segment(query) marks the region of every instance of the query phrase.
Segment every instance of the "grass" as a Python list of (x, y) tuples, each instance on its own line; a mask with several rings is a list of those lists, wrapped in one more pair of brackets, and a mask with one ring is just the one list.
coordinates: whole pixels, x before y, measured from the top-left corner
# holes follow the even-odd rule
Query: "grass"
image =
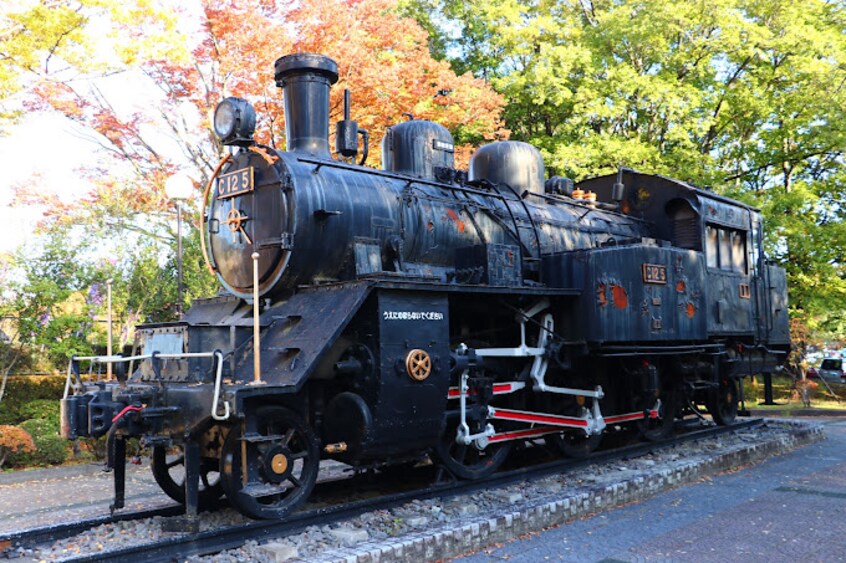
[[(782, 411), (796, 410), (805, 408), (798, 392), (794, 386), (793, 379), (788, 376), (773, 375), (773, 400), (778, 405), (760, 405), (764, 400), (764, 386), (762, 377), (744, 379), (744, 395), (747, 407), (764, 410)], [(811, 391), (811, 408), (817, 409), (846, 410), (846, 384), (828, 383), (834, 395), (827, 389), (822, 381), (816, 379), (811, 381), (817, 383), (817, 387)]]

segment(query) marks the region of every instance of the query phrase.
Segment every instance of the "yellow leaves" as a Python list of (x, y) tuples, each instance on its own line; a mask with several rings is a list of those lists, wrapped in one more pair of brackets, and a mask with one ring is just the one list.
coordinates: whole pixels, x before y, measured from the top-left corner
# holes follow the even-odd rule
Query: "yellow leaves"
[(84, 62), (84, 52), (80, 52), (83, 37), (82, 30), (87, 21), (86, 16), (78, 12), (66, 3), (52, 3), (48, 6), (43, 3), (39, 3), (26, 11), (6, 13), (1, 19), (2, 31), (0, 35), (0, 52), (13, 61), (16, 66), (30, 70), (37, 70), (43, 63), (45, 57), (58, 52), (67, 57), (72, 62)]

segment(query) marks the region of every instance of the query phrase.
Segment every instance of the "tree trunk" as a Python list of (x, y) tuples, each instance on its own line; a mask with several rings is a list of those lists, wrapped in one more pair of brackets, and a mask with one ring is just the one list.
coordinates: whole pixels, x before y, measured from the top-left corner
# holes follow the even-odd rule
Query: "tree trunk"
[(788, 161), (784, 161), (782, 164), (782, 169), (784, 177), (783, 185), (785, 194), (790, 193), (792, 186), (792, 173), (793, 167), (792, 163)]

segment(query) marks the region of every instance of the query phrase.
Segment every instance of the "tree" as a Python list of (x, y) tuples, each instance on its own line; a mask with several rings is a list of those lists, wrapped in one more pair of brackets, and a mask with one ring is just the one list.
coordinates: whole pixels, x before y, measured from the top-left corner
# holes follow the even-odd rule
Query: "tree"
[[(140, 319), (168, 320), (174, 317), (175, 276), (171, 265), (175, 240), (175, 204), (164, 195), (164, 180), (180, 168), (190, 169), (200, 193), (224, 151), (210, 132), (208, 119), (215, 105), (225, 96), (236, 95), (249, 99), (259, 112), (257, 140), (276, 147), (284, 127), (281, 93), (273, 82), (273, 61), (289, 52), (320, 52), (336, 58), (340, 67), (340, 82), (333, 90), (331, 120), (341, 119), (343, 87), (353, 90), (353, 117), (370, 132), (374, 146), (388, 125), (403, 120), (402, 112), (411, 112), (415, 117), (435, 119), (453, 130), (458, 143), (475, 143), (507, 134), (498, 119), (504, 100), (485, 83), (468, 75), (456, 75), (447, 63), (430, 58), (426, 44), (427, 34), (414, 20), (398, 16), (394, 0), (336, 0), (276, 5), (263, 1), (205, 0), (198, 14), (186, 11), (162, 15), (151, 36), (138, 21), (149, 16), (147, 11), (137, 17), (111, 17), (120, 9), (117, 2), (92, 1), (80, 5), (83, 12), (102, 6), (99, 17), (109, 17), (115, 37), (128, 37), (128, 42), (112, 42), (118, 52), (130, 54), (99, 68), (68, 61), (68, 67), (78, 72), (72, 76), (37, 72), (25, 66), (16, 67), (26, 78), (26, 107), (32, 111), (57, 111), (88, 132), (98, 155), (79, 170), (93, 186), (90, 194), (71, 204), (46, 194), (35, 185), (19, 188), (17, 203), (40, 205), (47, 209), (40, 229), (47, 234), (76, 240), (74, 254), (84, 256), (107, 241), (110, 256), (120, 256), (120, 266), (100, 267), (89, 260), (81, 262), (98, 274), (86, 274), (74, 290), (84, 297), (87, 286), (102, 289), (103, 280), (113, 276), (116, 312), (127, 322)], [(186, 297), (190, 298), (213, 293), (216, 283), (201, 264), (198, 236), (200, 213), (194, 208), (187, 213), (185, 256)], [(122, 80), (142, 80), (157, 87), (158, 95), (142, 110), (125, 112), (108, 96), (104, 81), (120, 71)], [(45, 339), (64, 338), (40, 326), (30, 326)], [(171, 24), (177, 16), (191, 32), (176, 34)], [(166, 52), (141, 47), (157, 41), (173, 46)], [(50, 294), (56, 286), (38, 288), (38, 281), (31, 280), (37, 294)], [(178, 51), (184, 36), (198, 39), (183, 52)], [(67, 4), (41, 1), (43, 10)], [(49, 325), (66, 335), (55, 316)], [(82, 71), (101, 81), (79, 80)], [(378, 163), (378, 151), (371, 150), (370, 164)], [(72, 292), (50, 303), (60, 303), (76, 294)], [(28, 268), (29, 274), (51, 276)], [(37, 299), (29, 299), (26, 306), (32, 308)]]
[[(33, 3), (7, 3), (0, 13), (0, 126), (21, 117), (14, 97), (29, 86), (34, 79), (68, 81), (78, 80), (80, 73), (92, 72), (107, 73), (115, 71), (119, 66), (113, 57), (126, 64), (137, 57), (174, 56), (179, 53), (179, 36), (175, 34), (175, 19), (167, 12), (144, 0), (117, 1), (113, 0), (40, 0)], [(134, 41), (124, 42), (119, 34), (127, 28), (133, 28), (131, 35)], [(102, 48), (104, 40), (112, 42), (115, 48), (108, 50)], [(143, 35), (136, 31), (143, 27)], [(103, 28), (111, 30), (104, 35)]]
[(92, 280), (92, 272), (82, 267), (68, 250), (72, 247), (64, 236), (49, 237), (41, 249), (29, 248), (26, 254), (18, 257), (19, 270), (9, 275), (5, 281), (4, 309), (17, 319), (17, 329), (19, 342), (31, 350), (44, 350), (45, 361), (38, 367), (42, 369), (61, 368), (66, 366), (68, 357), (73, 353), (89, 353), (92, 349), (87, 339), (87, 332), (92, 326), (96, 313), (92, 303), (83, 296), (83, 292)]
[(739, 197), (765, 209), (771, 256), (789, 268), (792, 309), (815, 325), (834, 327), (830, 322), (843, 317), (844, 253), (846, 242), (842, 235), (846, 128), (846, 8), (842, 2), (769, 0), (715, 0), (707, 3), (684, 0), (582, 0), (567, 2), (548, 0), (442, 0), (436, 3), (409, 0), (425, 25), (440, 22), (435, 54), (449, 53), (453, 68), (486, 77), (508, 102), (504, 116), (513, 137), (541, 146), (550, 170), (578, 179), (627, 167), (677, 177)]

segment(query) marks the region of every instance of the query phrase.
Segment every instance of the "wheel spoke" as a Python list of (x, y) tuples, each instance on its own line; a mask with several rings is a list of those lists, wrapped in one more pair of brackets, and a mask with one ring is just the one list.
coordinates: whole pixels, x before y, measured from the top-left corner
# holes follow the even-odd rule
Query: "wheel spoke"
[[(259, 518), (280, 518), (305, 500), (314, 486), (319, 468), (319, 442), (311, 429), (299, 415), (283, 407), (260, 407), (255, 415), (261, 422), (259, 433), (273, 439), (266, 441), (264, 451), (251, 448), (248, 452), (248, 462), (269, 464), (265, 470), (251, 476), (248, 483), (241, 482), (242, 467), (240, 429), (236, 428), (231, 431), (223, 446), (220, 480), (234, 508), (247, 515)], [(244, 486), (257, 486), (272, 493), (257, 498), (240, 494)], [(276, 456), (284, 456), (286, 460), (284, 469)], [(278, 461), (274, 466), (272, 459)]]
[(175, 466), (184, 464), (184, 455), (180, 455), (173, 460), (169, 462), (165, 463), (168, 470)]

